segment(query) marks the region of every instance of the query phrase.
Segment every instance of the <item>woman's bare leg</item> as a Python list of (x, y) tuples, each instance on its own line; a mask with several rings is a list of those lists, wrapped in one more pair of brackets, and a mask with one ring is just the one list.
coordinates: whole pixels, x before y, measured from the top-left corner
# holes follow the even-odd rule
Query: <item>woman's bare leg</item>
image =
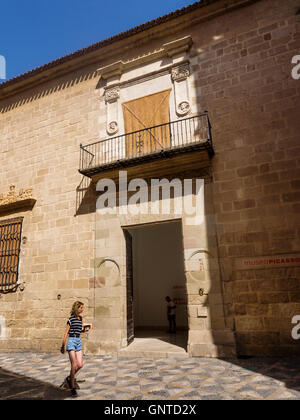
[(77, 371), (77, 362), (76, 353), (73, 349), (72, 351), (69, 351), (69, 357), (71, 365), (70, 376), (71, 388), (74, 389), (75, 387), (75, 375)]
[(76, 363), (77, 367), (76, 370), (76, 374), (83, 366), (83, 354), (82, 350), (75, 352), (76, 359)]

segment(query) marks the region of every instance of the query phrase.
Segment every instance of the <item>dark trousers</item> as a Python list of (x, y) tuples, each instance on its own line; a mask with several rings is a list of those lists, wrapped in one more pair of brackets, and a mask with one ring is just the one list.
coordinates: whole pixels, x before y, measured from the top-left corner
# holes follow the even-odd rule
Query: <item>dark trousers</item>
[(176, 315), (168, 315), (169, 327), (169, 332), (173, 332), (174, 334), (176, 331)]

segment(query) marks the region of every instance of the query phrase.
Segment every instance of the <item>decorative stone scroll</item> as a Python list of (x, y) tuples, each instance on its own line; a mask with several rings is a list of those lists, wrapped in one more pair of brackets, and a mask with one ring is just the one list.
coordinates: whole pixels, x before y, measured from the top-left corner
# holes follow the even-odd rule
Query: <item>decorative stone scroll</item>
[(6, 194), (0, 194), (0, 211), (1, 213), (6, 210), (10, 210), (12, 209), (19, 208), (27, 206), (32, 206), (35, 204), (36, 200), (33, 198), (32, 193), (32, 188), (24, 190), (22, 189), (17, 193), (15, 189), (15, 185), (11, 185), (10, 188), (9, 192)]
[(172, 80), (174, 85), (175, 97), (176, 112), (178, 116), (182, 117), (188, 114), (191, 109), (189, 99), (188, 80), (187, 80), (190, 74), (190, 68), (188, 63), (183, 64), (172, 68), (171, 73)]
[(112, 103), (116, 101), (120, 98), (120, 91), (119, 87), (115, 87), (107, 89), (106, 88), (105, 95), (105, 99), (106, 103)]
[(117, 121), (111, 121), (108, 125), (107, 130), (108, 134), (112, 135), (117, 133), (118, 131), (118, 125)]
[(32, 198), (32, 189), (27, 189), (25, 190), (21, 189), (18, 194), (16, 193), (14, 184), (10, 186), (10, 190), (5, 196), (4, 194), (0, 194), (0, 206), (13, 203), (17, 201), (26, 200), (24, 199)]
[(186, 101), (184, 101), (180, 103), (177, 108), (177, 113), (181, 115), (186, 115), (188, 114), (190, 110), (190, 106), (188, 102)]
[(189, 76), (190, 75), (190, 71), (189, 64), (187, 63), (183, 64), (183, 65), (172, 68), (171, 75), (172, 73), (172, 78), (173, 82), (175, 81), (179, 82), (180, 81), (186, 80)]
[(113, 135), (117, 133), (119, 129), (118, 120), (118, 101), (120, 97), (120, 88), (118, 87), (113, 87), (111, 88), (107, 88), (105, 91), (105, 99), (107, 107), (107, 132), (109, 135)]

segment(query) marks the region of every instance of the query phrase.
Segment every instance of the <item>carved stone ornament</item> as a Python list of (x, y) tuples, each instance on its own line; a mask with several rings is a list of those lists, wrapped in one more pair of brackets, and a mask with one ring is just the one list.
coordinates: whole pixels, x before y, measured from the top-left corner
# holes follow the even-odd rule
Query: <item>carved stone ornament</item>
[(119, 99), (120, 97), (120, 89), (117, 87), (109, 89), (108, 88), (105, 92), (105, 98), (106, 102), (113, 102)]
[(191, 108), (190, 109), (190, 104), (186, 101), (184, 101), (179, 104), (177, 109), (177, 113), (182, 116), (187, 114), (189, 113)]
[(190, 70), (189, 65), (187, 62), (186, 64), (172, 68), (171, 73), (173, 82), (174, 81), (180, 81), (184, 80), (188, 78), (190, 74)]
[(118, 123), (115, 121), (113, 121), (109, 123), (107, 129), (108, 134), (112, 135), (113, 134), (117, 133), (118, 129)]
[(4, 194), (0, 194), (0, 206), (15, 203), (15, 202), (27, 200), (33, 198), (32, 195), (32, 189), (27, 189), (25, 190), (21, 189), (18, 194), (15, 190), (15, 186), (11, 184), (10, 189), (10, 190), (5, 196)]

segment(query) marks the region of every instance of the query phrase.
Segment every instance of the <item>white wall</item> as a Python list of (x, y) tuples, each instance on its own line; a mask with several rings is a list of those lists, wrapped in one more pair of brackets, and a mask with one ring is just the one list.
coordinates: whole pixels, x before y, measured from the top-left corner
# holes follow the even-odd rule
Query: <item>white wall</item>
[[(134, 299), (135, 327), (157, 327), (168, 326), (166, 311), (166, 307), (165, 296), (178, 297), (186, 296), (185, 284), (182, 234), (181, 223), (175, 222), (171, 223), (163, 223), (129, 230), (133, 237)], [(186, 305), (182, 305), (177, 305), (177, 326), (187, 326)]]

